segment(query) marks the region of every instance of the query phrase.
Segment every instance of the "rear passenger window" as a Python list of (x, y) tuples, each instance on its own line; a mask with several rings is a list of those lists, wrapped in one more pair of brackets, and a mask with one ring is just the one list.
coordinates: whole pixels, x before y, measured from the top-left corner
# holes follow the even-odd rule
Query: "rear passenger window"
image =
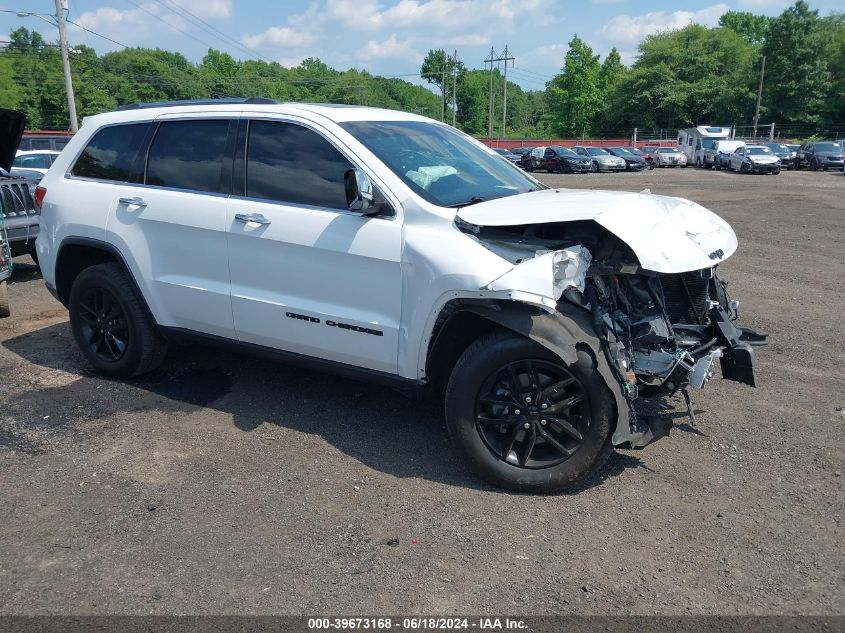
[(247, 197), (336, 209), (347, 209), (344, 179), (344, 173), (354, 167), (335, 147), (320, 135), (300, 125), (279, 122), (251, 121), (249, 127), (246, 173), (246, 193)]
[(173, 121), (161, 123), (149, 151), (146, 184), (182, 189), (206, 192), (219, 192), (221, 176), (229, 124), (229, 120), (198, 120), (194, 121)]
[(95, 134), (70, 171), (73, 176), (121, 182), (140, 182), (142, 178), (142, 167), (140, 161), (136, 160), (140, 146), (151, 124), (146, 122), (137, 124), (117, 125), (104, 128)]

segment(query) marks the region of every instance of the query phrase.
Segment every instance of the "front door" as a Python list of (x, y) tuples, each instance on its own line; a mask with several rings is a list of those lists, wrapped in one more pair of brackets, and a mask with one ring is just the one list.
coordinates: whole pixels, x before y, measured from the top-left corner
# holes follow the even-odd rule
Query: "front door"
[(228, 237), (234, 323), (238, 338), (242, 341), (389, 373), (396, 373), (401, 307), (401, 218), (396, 216), (363, 216), (347, 209), (343, 174), (356, 166), (331, 142), (318, 131), (296, 122), (253, 120), (246, 124), (238, 141), (234, 188), (243, 192), (230, 200)]

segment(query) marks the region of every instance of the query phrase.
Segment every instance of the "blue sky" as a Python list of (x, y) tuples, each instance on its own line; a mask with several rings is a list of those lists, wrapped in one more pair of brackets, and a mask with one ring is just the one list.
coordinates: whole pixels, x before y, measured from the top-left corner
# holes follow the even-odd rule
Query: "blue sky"
[[(401, 75), (417, 83), (421, 59), (430, 48), (457, 49), (459, 58), (470, 68), (480, 68), (492, 45), (498, 53), (507, 45), (516, 59), (514, 68), (508, 70), (509, 77), (527, 89), (540, 89), (560, 67), (570, 38), (576, 32), (603, 56), (615, 45), (626, 63), (633, 61), (638, 41), (647, 34), (696, 22), (713, 26), (729, 8), (776, 15), (791, 3), (787, 0), (680, 0), (672, 3), (641, 0), (119, 0), (69, 0), (69, 18), (78, 24), (127, 46), (159, 47), (180, 52), (198, 62), (209, 47), (221, 49), (240, 59), (270, 59), (291, 67), (307, 57), (318, 57), (338, 70), (354, 67), (385, 75)], [(0, 13), (0, 39), (20, 24), (40, 31), (50, 41), (57, 37), (55, 28), (35, 17), (21, 18), (11, 13)], [(0, 9), (48, 14), (55, 7), (54, 0), (0, 0)], [(72, 25), (68, 33), (72, 43), (88, 44), (101, 53), (120, 46)], [(841, 0), (810, 0), (810, 4), (823, 15), (842, 9)]]

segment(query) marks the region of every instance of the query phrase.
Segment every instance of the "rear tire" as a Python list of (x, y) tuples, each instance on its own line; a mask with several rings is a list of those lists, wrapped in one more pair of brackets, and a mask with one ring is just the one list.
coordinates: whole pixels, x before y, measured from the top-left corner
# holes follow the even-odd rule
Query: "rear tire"
[(7, 281), (3, 280), (0, 284), (0, 318), (6, 318), (11, 315), (10, 306), (8, 298), (8, 294)]
[(611, 438), (616, 415), (612, 395), (596, 371), (596, 363), (587, 352), (578, 350), (578, 362), (570, 365), (547, 349), (525, 337), (506, 331), (495, 331), (478, 339), (465, 350), (452, 371), (446, 393), (446, 420), (450, 437), (462, 459), (476, 472), (491, 484), (516, 491), (536, 493), (554, 493), (574, 484), (602, 466), (613, 451)]
[(121, 378), (131, 378), (151, 371), (160, 365), (166, 355), (167, 343), (158, 331), (155, 323), (148, 317), (141, 299), (121, 266), (116, 263), (106, 263), (85, 268), (75, 280), (71, 289), (69, 301), (70, 324), (76, 341), (89, 363), (102, 373)]

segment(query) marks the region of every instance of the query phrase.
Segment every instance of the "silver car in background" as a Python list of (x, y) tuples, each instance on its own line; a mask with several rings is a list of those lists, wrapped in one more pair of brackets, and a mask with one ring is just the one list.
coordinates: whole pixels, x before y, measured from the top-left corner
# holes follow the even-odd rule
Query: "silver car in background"
[(673, 167), (677, 166), (686, 167), (687, 163), (687, 156), (676, 147), (659, 147), (656, 152), (656, 162), (655, 160), (656, 167)]
[(577, 146), (572, 148), (573, 151), (580, 155), (588, 157), (592, 160), (593, 172), (607, 171), (612, 171), (617, 172), (626, 170), (626, 163), (624, 159), (613, 155), (603, 148), (587, 146)]

